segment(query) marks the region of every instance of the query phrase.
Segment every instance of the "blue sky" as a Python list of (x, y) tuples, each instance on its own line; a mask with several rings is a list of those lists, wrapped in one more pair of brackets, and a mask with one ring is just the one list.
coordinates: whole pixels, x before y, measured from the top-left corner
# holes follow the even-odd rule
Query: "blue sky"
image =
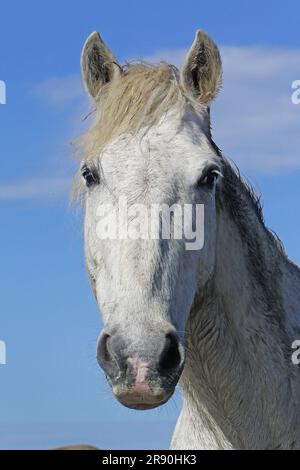
[(79, 79), (79, 59), (82, 45), (91, 31), (98, 30), (120, 62), (136, 58), (146, 58), (153, 61), (163, 58), (179, 65), (198, 28), (205, 29), (221, 47), (224, 65), (224, 87), (212, 110), (215, 140), (228, 156), (235, 161), (263, 196), (267, 224), (279, 234), (291, 258), (300, 263), (299, 235), (300, 107), (291, 103), (291, 83), (300, 77), (299, 1), (289, 1), (273, 4), (254, 0), (250, 3), (229, 0), (225, 2), (179, 1), (78, 1), (54, 0), (50, 2), (28, 1), (1, 2), (0, 55), (0, 78), (7, 84), (7, 105), (0, 105), (0, 142), (1, 272), (0, 340), (5, 340), (7, 347), (7, 366), (0, 365), (0, 448), (45, 448), (83, 441), (104, 448), (167, 448), (180, 406), (178, 395), (163, 408), (145, 413), (130, 411), (115, 402), (95, 359), (95, 342), (101, 327), (100, 317), (85, 274), (82, 249), (81, 216), (69, 206), (70, 181), (76, 167), (70, 143), (84, 128), (83, 118), (89, 110)]

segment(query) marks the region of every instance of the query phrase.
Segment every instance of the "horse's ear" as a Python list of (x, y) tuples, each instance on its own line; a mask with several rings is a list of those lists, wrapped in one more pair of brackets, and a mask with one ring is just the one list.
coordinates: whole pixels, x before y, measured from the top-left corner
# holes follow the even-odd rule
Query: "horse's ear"
[(181, 72), (181, 82), (184, 89), (195, 97), (198, 101), (204, 105), (209, 105), (220, 89), (222, 81), (222, 67), (220, 54), (218, 48), (209, 36), (202, 31), (198, 30), (191, 48), (187, 54)]
[(81, 57), (81, 68), (83, 80), (86, 88), (91, 97), (95, 98), (103, 85), (109, 82), (117, 76), (120, 72), (120, 68), (113, 54), (106, 46), (97, 32), (93, 32), (88, 38), (84, 45)]

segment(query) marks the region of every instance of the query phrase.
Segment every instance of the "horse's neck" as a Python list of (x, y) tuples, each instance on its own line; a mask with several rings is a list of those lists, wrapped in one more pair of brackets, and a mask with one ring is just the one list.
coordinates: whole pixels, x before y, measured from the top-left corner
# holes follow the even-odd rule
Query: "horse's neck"
[(187, 325), (187, 360), (182, 382), (185, 415), (194, 416), (199, 414), (199, 423), (194, 425), (203, 428), (203, 416), (210, 424), (210, 435), (216, 435), (215, 445), (243, 448), (273, 447), (282, 445), (289, 446), (297, 440), (295, 425), (296, 418), (294, 398), (291, 393), (291, 378), (296, 371), (291, 359), (291, 344), (294, 339), (287, 312), (284, 288), (284, 277), (289, 275), (288, 263), (272, 241), (257, 216), (253, 207), (249, 204), (248, 222), (242, 230), (225, 209), (219, 213), (215, 276), (204, 292), (200, 293)]

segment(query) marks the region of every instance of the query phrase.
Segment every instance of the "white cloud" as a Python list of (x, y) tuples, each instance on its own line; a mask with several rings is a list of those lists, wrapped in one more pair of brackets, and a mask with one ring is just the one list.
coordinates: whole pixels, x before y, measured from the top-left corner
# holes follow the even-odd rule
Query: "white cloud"
[(250, 168), (259, 171), (278, 171), (300, 169), (300, 107), (293, 104), (291, 99), (292, 93), (292, 83), (299, 75), (300, 51), (278, 50), (263, 48), (237, 48), (225, 47), (222, 51), (224, 66), (224, 86), (213, 112), (216, 139), (224, 150), (228, 154), (244, 168)]
[(40, 177), (9, 183), (0, 183), (0, 201), (35, 199), (38, 200), (53, 199), (61, 197), (63, 195), (67, 195), (70, 190), (71, 182), (71, 178), (48, 177), (50, 178)]
[(79, 75), (74, 74), (69, 76), (65, 77), (58, 78), (58, 77), (48, 79), (40, 83), (34, 88), (33, 93), (41, 101), (54, 106), (65, 106), (78, 101), (82, 101), (84, 97), (83, 89)]

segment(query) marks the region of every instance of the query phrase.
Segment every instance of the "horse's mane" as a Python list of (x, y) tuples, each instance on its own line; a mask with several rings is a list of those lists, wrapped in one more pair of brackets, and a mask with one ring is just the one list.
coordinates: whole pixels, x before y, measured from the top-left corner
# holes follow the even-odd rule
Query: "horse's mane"
[(142, 128), (149, 128), (157, 123), (167, 111), (185, 100), (178, 79), (178, 71), (175, 67), (164, 62), (154, 66), (142, 62), (130, 63), (120, 67), (120, 75), (102, 87), (96, 99), (95, 118), (94, 123), (88, 131), (77, 140), (82, 155), (85, 160), (91, 160), (98, 157), (99, 153), (108, 142), (123, 134), (134, 134)]
[(242, 235), (246, 237), (246, 230), (248, 233), (245, 222), (247, 218), (247, 207), (245, 207), (245, 201), (253, 210), (259, 222), (263, 227), (270, 241), (283, 256), (287, 258), (287, 256), (282, 242), (275, 232), (269, 229), (266, 225), (263, 212), (263, 207), (261, 195), (257, 194), (250, 182), (245, 177), (241, 175), (240, 171), (236, 164), (227, 160), (218, 149), (219, 155), (222, 159), (223, 167), (224, 182), (221, 196), (219, 193), (218, 202), (220, 206), (226, 204), (232, 217), (236, 222), (242, 233)]

